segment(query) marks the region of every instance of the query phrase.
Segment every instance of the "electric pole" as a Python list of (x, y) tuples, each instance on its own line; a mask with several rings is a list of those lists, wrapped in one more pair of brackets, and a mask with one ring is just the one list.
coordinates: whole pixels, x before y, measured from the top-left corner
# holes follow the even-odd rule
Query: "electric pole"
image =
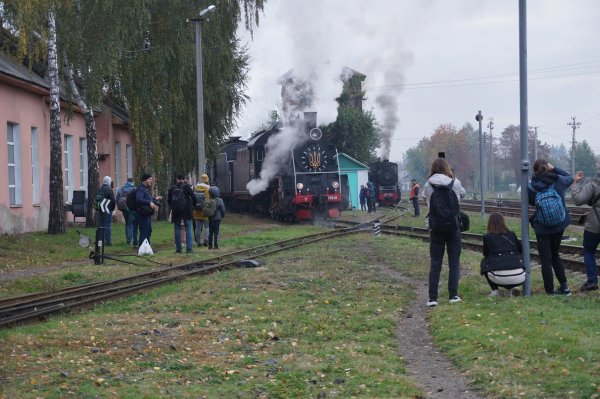
[(492, 132), (494, 127), (493, 118), (490, 117), (489, 120), (488, 126), (490, 134), (489, 136), (490, 138), (490, 150), (489, 154), (490, 160), (490, 166), (489, 170), (490, 170), (489, 174), (490, 180), (490, 191), (494, 192), (494, 177), (493, 160), (494, 156), (493, 147), (493, 136)]
[(538, 128), (536, 125), (534, 128), (534, 161), (537, 160), (537, 144), (538, 132)]
[(572, 117), (571, 119), (572, 121), (567, 124), (567, 125), (572, 127), (573, 131), (572, 135), (572, 139), (571, 160), (571, 176), (575, 176), (575, 148), (576, 142), (575, 135), (576, 129), (580, 127), (581, 123), (582, 122), (576, 122), (576, 117)]

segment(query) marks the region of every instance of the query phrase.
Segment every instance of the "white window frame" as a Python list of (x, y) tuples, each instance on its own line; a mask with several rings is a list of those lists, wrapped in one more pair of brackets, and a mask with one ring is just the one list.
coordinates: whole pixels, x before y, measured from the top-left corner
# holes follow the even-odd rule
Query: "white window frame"
[(79, 164), (80, 189), (87, 193), (88, 177), (88, 165), (87, 142), (87, 138), (79, 138), (79, 149), (80, 155), (79, 153), (80, 166)]
[(64, 134), (64, 144), (65, 166), (64, 170), (65, 178), (64, 186), (65, 194), (65, 202), (71, 203), (74, 189), (73, 174), (74, 170), (73, 161), (73, 136)]
[(122, 170), (121, 153), (121, 143), (119, 142), (115, 142), (115, 180), (114, 178), (115, 183), (115, 187), (120, 187), (122, 186), (121, 175)]
[[(23, 207), (22, 196), (21, 165), (20, 161), (22, 157), (21, 154), (20, 125), (8, 122), (7, 125), (7, 151), (8, 177), (9, 203), (10, 207)], [(12, 154), (12, 163), (10, 160)]]
[(32, 183), (32, 205), (36, 206), (40, 206), (40, 171), (39, 148), (39, 129), (36, 127), (31, 127), (31, 161)]
[(133, 176), (133, 154), (132, 149), (133, 149), (132, 145), (128, 144), (126, 144), (126, 170), (127, 178), (132, 178)]

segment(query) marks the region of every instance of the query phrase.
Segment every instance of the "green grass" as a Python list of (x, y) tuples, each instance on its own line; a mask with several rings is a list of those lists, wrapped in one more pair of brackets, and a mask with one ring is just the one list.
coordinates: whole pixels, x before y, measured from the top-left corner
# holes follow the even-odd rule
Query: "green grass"
[[(396, 325), (414, 294), (413, 288), (380, 273), (374, 264), (380, 261), (401, 273), (426, 281), (429, 265), (427, 246), (422, 241), (401, 237), (378, 237), (365, 233), (311, 245), (261, 259), (264, 265), (255, 269), (235, 269), (164, 286), (125, 299), (110, 301), (82, 314), (59, 315), (42, 324), (0, 330), (0, 397), (36, 398), (91, 397), (138, 398), (232, 398), (351, 397), (382, 398), (411, 398), (423, 394), (406, 374), (404, 361), (397, 356)], [(452, 306), (443, 302), (428, 313), (435, 342), (486, 398), (595, 398), (600, 394), (600, 294), (575, 294), (572, 298), (543, 296), (539, 269), (532, 272), (533, 297), (488, 299), (489, 288), (477, 270), (482, 255), (464, 250), (461, 257), (462, 273), (459, 292), (464, 302)], [(224, 226), (223, 246), (232, 249), (319, 230), (309, 226), (258, 226), (265, 223), (231, 217)], [(121, 264), (58, 270), (52, 278), (36, 278), (38, 287), (55, 282), (74, 284), (118, 273), (117, 269), (136, 269)], [(165, 248), (156, 257), (173, 258), (169, 224), (154, 227), (164, 230)], [(576, 287), (583, 277), (569, 275), (571, 285)], [(446, 283), (442, 280), (439, 297), (445, 297)], [(26, 287), (32, 288), (34, 279), (27, 279)], [(444, 264), (442, 278), (448, 274)]]

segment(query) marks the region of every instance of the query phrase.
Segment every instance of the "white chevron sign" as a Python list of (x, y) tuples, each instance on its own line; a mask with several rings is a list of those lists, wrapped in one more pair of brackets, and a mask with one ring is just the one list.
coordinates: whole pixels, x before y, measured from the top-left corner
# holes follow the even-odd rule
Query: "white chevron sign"
[(100, 208), (103, 213), (108, 213), (110, 212), (108, 206), (110, 202), (110, 199), (106, 198), (100, 203)]

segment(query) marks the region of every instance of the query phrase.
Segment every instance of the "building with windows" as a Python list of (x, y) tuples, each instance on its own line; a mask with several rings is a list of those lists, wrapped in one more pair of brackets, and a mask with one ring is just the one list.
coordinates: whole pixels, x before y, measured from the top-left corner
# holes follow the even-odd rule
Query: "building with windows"
[[(17, 63), (5, 54), (0, 54), (0, 234), (11, 234), (47, 230), (49, 208), (50, 130), (49, 87), (48, 82), (23, 65)], [(135, 165), (133, 139), (129, 132), (127, 115), (125, 111), (111, 102), (106, 102), (95, 111), (100, 180), (107, 175), (112, 177), (116, 187), (123, 185), (127, 178), (133, 175)], [(64, 191), (64, 201), (70, 205), (75, 191), (87, 192), (87, 143), (84, 116), (74, 105), (72, 117), (66, 118), (67, 103), (61, 102), (61, 126), (63, 154), (62, 162)], [(73, 213), (67, 213), (67, 221), (73, 221)]]

